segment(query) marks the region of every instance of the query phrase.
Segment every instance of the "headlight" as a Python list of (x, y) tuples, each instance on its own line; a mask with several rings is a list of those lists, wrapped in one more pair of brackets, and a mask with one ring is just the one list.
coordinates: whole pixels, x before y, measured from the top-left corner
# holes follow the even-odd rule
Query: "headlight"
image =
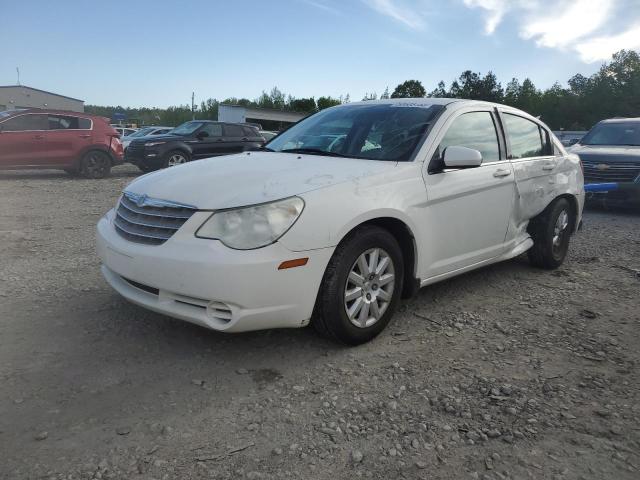
[(161, 145), (166, 143), (166, 141), (156, 141), (154, 142), (146, 142), (145, 145), (146, 147), (150, 147), (158, 145)]
[(232, 249), (245, 250), (254, 249), (266, 246), (275, 242), (290, 229), (300, 215), (304, 207), (304, 201), (298, 197), (292, 197), (287, 199), (260, 205), (220, 211), (210, 216), (196, 232), (197, 238), (217, 239)]

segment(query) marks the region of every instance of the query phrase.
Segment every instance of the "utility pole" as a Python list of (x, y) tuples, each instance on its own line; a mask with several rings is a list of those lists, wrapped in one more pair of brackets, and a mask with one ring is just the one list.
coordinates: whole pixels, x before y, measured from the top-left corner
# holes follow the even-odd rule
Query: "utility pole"
[(195, 120), (195, 111), (194, 96), (194, 92), (192, 92), (191, 106), (192, 114), (192, 120)]
[(20, 80), (20, 72), (19, 67), (16, 67), (17, 75), (17, 85), (21, 85)]

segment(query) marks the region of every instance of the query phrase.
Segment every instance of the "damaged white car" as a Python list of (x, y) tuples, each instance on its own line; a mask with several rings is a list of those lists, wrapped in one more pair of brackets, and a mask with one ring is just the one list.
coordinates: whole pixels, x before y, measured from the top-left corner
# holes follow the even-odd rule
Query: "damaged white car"
[(341, 105), (312, 115), (272, 140), (263, 150), (201, 160), (140, 177), (127, 187), (117, 205), (100, 220), (97, 229), (97, 244), (105, 278), (116, 291), (137, 305), (216, 330), (230, 332), (313, 325), (326, 334), (346, 344), (358, 344), (372, 339), (386, 327), (401, 299), (434, 282), (528, 252), (533, 266), (556, 269), (566, 257), (571, 235), (580, 226), (584, 200), (583, 177), (578, 157), (568, 153), (543, 123), (522, 111), (491, 103), (450, 99), (399, 99)]

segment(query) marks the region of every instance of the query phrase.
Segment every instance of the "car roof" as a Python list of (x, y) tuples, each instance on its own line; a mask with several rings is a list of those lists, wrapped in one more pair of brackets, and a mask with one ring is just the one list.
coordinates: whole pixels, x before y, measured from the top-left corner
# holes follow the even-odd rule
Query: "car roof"
[(35, 108), (29, 108), (25, 109), (17, 109), (10, 112), (12, 112), (11, 116), (15, 114), (35, 113), (46, 114), (52, 114), (69, 115), (90, 118), (107, 118), (102, 116), (83, 112), (79, 112), (64, 110), (43, 109)]
[(634, 117), (626, 118), (622, 117), (618, 117), (616, 118), (606, 119), (601, 121), (600, 123), (619, 123), (640, 122), (640, 117)]

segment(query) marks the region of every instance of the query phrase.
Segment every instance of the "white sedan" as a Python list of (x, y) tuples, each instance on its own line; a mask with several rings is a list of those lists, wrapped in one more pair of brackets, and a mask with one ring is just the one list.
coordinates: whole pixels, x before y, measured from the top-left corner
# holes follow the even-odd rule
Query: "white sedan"
[(558, 268), (566, 257), (571, 234), (580, 226), (584, 200), (583, 177), (578, 157), (568, 153), (544, 123), (520, 110), (485, 102), (430, 98), (371, 101), (338, 106), (316, 113), (278, 136), (262, 150), (203, 160), (142, 176), (127, 186), (115, 209), (108, 212), (97, 225), (97, 244), (105, 278), (118, 293), (140, 306), (212, 329), (229, 332), (314, 325), (323, 333), (349, 345), (369, 341), (384, 329), (401, 299), (414, 295), (419, 288), (473, 269), (512, 258), (528, 251), (532, 264), (541, 268)]

